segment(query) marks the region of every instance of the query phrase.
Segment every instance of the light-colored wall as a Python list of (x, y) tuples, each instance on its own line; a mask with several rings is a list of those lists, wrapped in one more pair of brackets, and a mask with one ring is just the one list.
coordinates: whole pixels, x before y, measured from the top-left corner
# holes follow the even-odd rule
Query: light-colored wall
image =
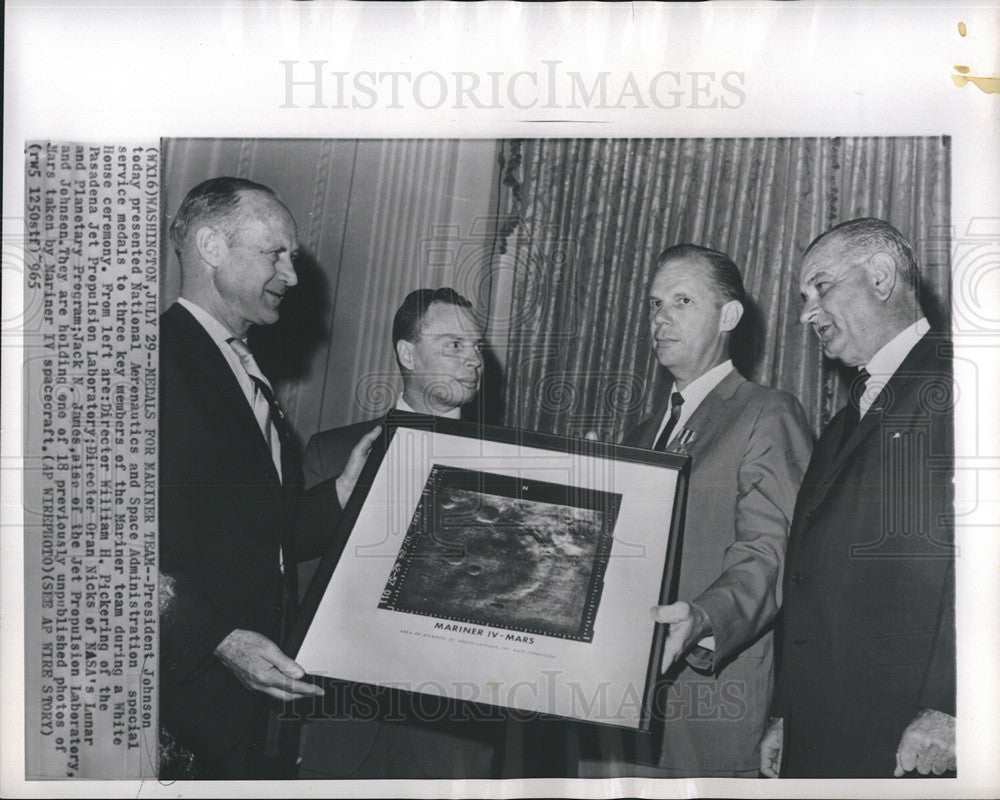
[[(399, 383), (391, 342), (391, 317), (406, 294), (416, 288), (450, 285), (473, 301), (485, 317), (496, 304), (489, 265), (493, 245), (498, 144), (495, 140), (324, 140), (176, 139), (164, 142), (163, 207), (168, 223), (188, 190), (205, 178), (226, 175), (245, 177), (271, 187), (283, 198), (297, 222), (303, 255), (298, 266), (300, 286), (283, 301), (282, 320), (271, 328), (255, 330), (250, 340), (264, 369), (274, 377), (280, 401), (303, 443), (315, 431), (377, 416), (393, 401)], [(179, 266), (165, 239), (160, 298), (164, 309), (175, 300), (180, 288)]]

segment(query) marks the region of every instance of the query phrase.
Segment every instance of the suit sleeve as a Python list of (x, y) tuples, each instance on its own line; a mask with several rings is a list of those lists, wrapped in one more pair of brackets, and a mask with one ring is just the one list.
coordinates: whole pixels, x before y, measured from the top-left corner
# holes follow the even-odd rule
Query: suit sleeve
[(722, 574), (699, 596), (691, 601), (710, 618), (716, 646), (712, 667), (716, 669), (762, 631), (774, 618), (780, 604), (780, 588), (787, 538), (798, 490), (811, 454), (813, 438), (798, 400), (787, 394), (771, 392), (762, 404), (751, 431), (738, 471), (738, 495), (735, 512), (735, 540), (725, 551)]
[(324, 465), (323, 450), (320, 434), (316, 434), (310, 438), (303, 456), (302, 472), (303, 476), (303, 487), (307, 490), (329, 478), (334, 477)]
[(951, 562), (947, 573), (934, 645), (932, 649), (920, 696), (919, 707), (940, 711), (955, 717), (956, 711), (955, 601), (954, 590), (954, 562)]
[(161, 377), (159, 507), (159, 595), (162, 668), (180, 683), (194, 679), (210, 664), (215, 648), (238, 624), (213, 604), (200, 588), (191, 572), (206, 542), (212, 541), (212, 518), (205, 514), (205, 487), (212, 484), (211, 478), (198, 473), (202, 459), (203, 445), (199, 438), (200, 420), (189, 389), (178, 367), (166, 354), (162, 354)]
[(302, 561), (322, 556), (326, 551), (339, 521), (342, 510), (336, 490), (336, 478), (331, 478), (307, 489), (301, 497), (295, 521), (295, 561)]
[[(919, 699), (919, 707), (936, 710), (955, 716), (956, 710), (955, 559), (951, 557), (947, 559), (928, 559), (928, 570), (936, 573), (925, 583), (932, 586), (935, 581), (939, 587), (940, 600), (935, 638), (929, 657)], [(942, 438), (937, 448), (948, 456), (948, 468), (944, 470), (929, 470), (928, 479), (931, 502), (930, 524), (939, 527), (928, 532), (928, 540), (954, 553), (954, 465), (953, 416), (950, 412), (939, 419), (936, 428)]]
[(295, 560), (299, 562), (322, 556), (326, 552), (342, 511), (336, 489), (336, 481), (340, 470), (331, 475), (332, 466), (323, 458), (324, 446), (320, 433), (310, 438), (303, 457), (303, 484), (306, 488), (300, 498), (295, 520), (294, 538)]

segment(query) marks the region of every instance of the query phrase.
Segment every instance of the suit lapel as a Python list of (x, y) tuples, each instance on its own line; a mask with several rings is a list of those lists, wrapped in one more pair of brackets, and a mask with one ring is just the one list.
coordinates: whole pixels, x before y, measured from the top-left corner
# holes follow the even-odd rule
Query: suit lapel
[[(860, 445), (871, 437), (882, 422), (886, 408), (905, 394), (909, 384), (921, 375), (919, 367), (927, 358), (935, 343), (927, 333), (912, 349), (879, 393), (868, 410), (842, 448), (829, 454), (827, 461), (814, 482), (815, 492), (809, 499), (807, 511), (820, 503), (837, 475)], [(844, 423), (844, 410), (841, 409), (824, 433), (824, 439), (829, 434), (833, 442), (839, 441), (840, 433)]]
[[(706, 435), (723, 415), (725, 403), (730, 400), (745, 379), (734, 368), (703, 400), (688, 420), (676, 431), (671, 443), (667, 448), (667, 452), (674, 451), (678, 438), (684, 430), (691, 432), (690, 443), (684, 446), (685, 452), (692, 454), (700, 448), (700, 443), (705, 441)], [(661, 423), (669, 408), (666, 404), (656, 413), (646, 418), (624, 437), (622, 443), (629, 446), (652, 449)]]
[(166, 312), (176, 324), (179, 337), (182, 341), (189, 369), (185, 371), (199, 375), (199, 383), (205, 387), (205, 403), (214, 407), (223, 409), (226, 419), (225, 424), (232, 426), (239, 441), (246, 442), (253, 451), (257, 462), (270, 464), (273, 471), (273, 461), (269, 444), (265, 440), (251, 408), (231, 368), (215, 343), (198, 321), (181, 304), (175, 304)]
[[(725, 405), (733, 396), (741, 384), (747, 382), (734, 368), (723, 379), (702, 401), (692, 415), (677, 433), (679, 435), (682, 430), (690, 431), (692, 435), (684, 450), (693, 457), (700, 451), (709, 438), (709, 433), (716, 428), (725, 417)], [(671, 445), (667, 449), (669, 453), (677, 442), (676, 436)]]

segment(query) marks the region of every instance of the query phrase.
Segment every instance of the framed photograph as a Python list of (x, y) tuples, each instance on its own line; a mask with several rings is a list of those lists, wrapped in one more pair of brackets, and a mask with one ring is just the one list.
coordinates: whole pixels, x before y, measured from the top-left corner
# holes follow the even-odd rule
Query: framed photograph
[[(986, 0), (912, 2), (464, 3), (389, 4), (327, 0), (277, 3), (7, 0), (5, 35), (2, 423), (0, 606), (0, 796), (71, 796), (82, 778), (89, 796), (481, 796), (995, 796), (1000, 780), (1000, 674), (989, 654), (1000, 651), (1000, 537), (996, 537), (1000, 460), (1000, 6)], [(677, 566), (716, 562), (699, 556), (696, 504), (705, 485), (675, 458), (580, 440), (619, 441), (637, 418), (663, 409), (672, 388), (655, 369), (645, 323), (649, 272), (658, 245), (688, 240), (734, 256), (769, 340), (753, 380), (796, 396), (817, 436), (847, 401), (850, 379), (801, 320), (800, 273), (810, 241), (835, 224), (865, 215), (890, 222), (910, 241), (919, 267), (921, 300), (931, 300), (955, 350), (953, 390), (919, 397), (931, 414), (954, 405), (953, 509), (938, 515), (900, 470), (920, 468), (921, 480), (944, 475), (925, 429), (890, 431), (881, 483), (906, 501), (857, 519), (882, 522), (887, 542), (914, 541), (906, 526), (953, 525), (955, 609), (954, 725), (941, 732), (957, 759), (957, 777), (920, 782), (892, 776), (907, 717), (883, 740), (885, 768), (871, 781), (831, 768), (828, 778), (728, 778), (708, 771), (706, 758), (735, 748), (695, 744), (689, 774), (630, 768), (643, 755), (618, 743), (642, 739), (650, 689), (669, 689), (667, 722), (732, 730), (772, 704), (770, 658), (758, 682), (699, 674), (686, 695), (654, 679), (662, 639), (647, 610), (662, 599), (694, 600)], [(243, 176), (276, 190), (298, 225), (298, 285), (282, 299), (279, 323), (256, 327), (252, 348), (301, 447), (315, 434), (368, 421), (394, 407), (400, 379), (391, 338), (392, 312), (412, 288), (451, 286), (482, 310), (498, 379), (484, 380), (480, 419), (539, 435), (444, 422), (388, 428), (341, 522), (339, 545), (322, 558), (284, 567), (310, 589), (295, 626), (272, 638), (328, 686), (322, 711), (335, 707), (338, 677), (366, 709), (372, 688), (394, 700), (550, 711), (603, 722), (590, 755), (549, 735), (562, 724), (529, 726), (505, 710), (498, 735), (477, 729), (457, 748), (451, 718), (416, 726), (317, 714), (288, 736), (299, 781), (260, 783), (256, 759), (237, 783), (205, 782), (196, 768), (174, 781), (162, 764), (199, 765), (170, 737), (161, 642), (173, 589), (163, 582), (160, 449), (175, 436), (161, 434), (159, 315), (178, 298), (182, 273), (167, 232), (185, 194), (203, 179)], [(899, 633), (925, 639), (923, 626), (891, 632), (884, 605), (856, 606), (878, 630), (869, 657), (838, 656), (839, 665), (911, 669), (920, 655)], [(212, 745), (245, 735), (240, 684), (211, 704), (176, 706), (203, 721)], [(863, 704), (857, 725), (886, 719), (885, 702), (864, 700), (856, 680), (834, 707)], [(785, 562), (784, 577), (847, 603), (845, 581), (819, 582)], [(874, 579), (858, 585), (897, 587), (905, 603), (929, 606), (927, 583)], [(526, 768), (540, 738), (565, 758), (540, 780)], [(793, 658), (786, 647), (774, 655), (819, 684), (816, 658)], [(559, 581), (530, 583), (527, 552), (539, 555)], [(607, 415), (604, 399), (635, 383), (635, 404)], [(886, 570), (904, 558), (870, 551), (851, 562)], [(204, 636), (197, 666), (227, 672)], [(866, 635), (838, 618), (819, 640)], [(259, 600), (258, 575), (238, 564), (232, 571)], [(758, 734), (733, 734), (746, 751), (761, 750)], [(502, 559), (511, 581), (495, 586), (490, 567)], [(681, 543), (682, 505), (694, 512)], [(704, 434), (687, 447), (695, 468)], [(214, 545), (195, 535), (195, 559)], [(255, 496), (234, 511), (254, 518)], [(554, 385), (551, 411), (537, 401)], [(860, 740), (841, 736), (831, 754)], [(276, 621), (294, 603), (274, 603)]]
[(654, 623), (648, 608), (673, 600), (680, 553), (689, 457), (455, 420), (393, 414), (340, 520), (334, 545), (321, 564), (304, 600), (301, 616), (286, 649), (311, 675), (649, 732), (655, 717), (653, 702), (666, 627)]

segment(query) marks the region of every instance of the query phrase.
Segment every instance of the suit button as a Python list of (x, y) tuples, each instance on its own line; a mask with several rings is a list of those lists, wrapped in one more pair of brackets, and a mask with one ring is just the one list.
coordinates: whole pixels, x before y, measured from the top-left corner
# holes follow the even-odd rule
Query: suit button
[(802, 581), (804, 576), (799, 571), (795, 571), (790, 575), (792, 582), (798, 583)]

